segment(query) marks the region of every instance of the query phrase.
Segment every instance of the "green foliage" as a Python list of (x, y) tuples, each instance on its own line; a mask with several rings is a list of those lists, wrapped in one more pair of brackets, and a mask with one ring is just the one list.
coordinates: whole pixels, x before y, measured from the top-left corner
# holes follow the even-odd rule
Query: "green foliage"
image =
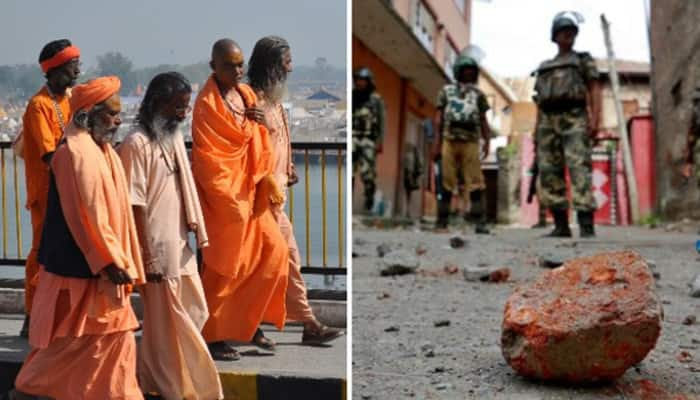
[(37, 92), (44, 82), (44, 77), (38, 65), (28, 65), (24, 65), (4, 66), (0, 66), (0, 98), (4, 98), (9, 101), (21, 101), (27, 99)]
[[(118, 76), (122, 82), (122, 95), (134, 95), (136, 88), (140, 85), (145, 88), (153, 77), (161, 72), (176, 71), (186, 76), (192, 84), (203, 85), (211, 74), (211, 70), (208, 61), (204, 61), (187, 65), (179, 65), (165, 64), (140, 68), (134, 68), (133, 62), (125, 55), (117, 51), (111, 51), (97, 57), (97, 67), (83, 70), (78, 82), (83, 82), (99, 76), (112, 75)], [(39, 90), (44, 83), (45, 79), (38, 65), (26, 64), (24, 65), (0, 65), (0, 99), (19, 102), (26, 100)], [(344, 68), (336, 68), (327, 64), (324, 59), (317, 59), (315, 66), (298, 66), (290, 76), (289, 81), (290, 89), (299, 84), (317, 84), (322, 85), (328, 82), (345, 82), (346, 72)]]
[(660, 216), (654, 213), (643, 216), (640, 220), (640, 224), (645, 226), (654, 227), (658, 226), (661, 224), (662, 220)]

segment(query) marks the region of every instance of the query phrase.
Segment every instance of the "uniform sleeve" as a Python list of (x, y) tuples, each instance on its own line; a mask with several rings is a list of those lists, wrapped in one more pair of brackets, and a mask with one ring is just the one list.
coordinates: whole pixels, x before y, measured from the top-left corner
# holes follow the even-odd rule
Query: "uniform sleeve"
[(38, 147), (40, 158), (49, 153), (54, 152), (56, 147), (56, 142), (54, 130), (52, 126), (52, 114), (55, 112), (43, 104), (36, 102), (32, 102), (28, 107), (23, 118), (25, 135), (31, 137), (31, 143)]
[(490, 106), (486, 97), (482, 92), (479, 92), (478, 98), (477, 103), (478, 101), (478, 108), (480, 113), (484, 113), (488, 111), (490, 108)]
[(446, 106), (447, 102), (447, 100), (446, 87), (443, 87), (439, 92), (438, 94), (437, 101), (436, 105), (438, 109), (442, 109)]
[(583, 74), (585, 82), (589, 83), (592, 81), (598, 80), (600, 75), (595, 62), (593, 58), (590, 53), (585, 52), (580, 54), (581, 64)]
[(146, 143), (137, 139), (132, 137), (124, 141), (117, 150), (123, 165), (128, 186), (130, 201), (133, 206), (141, 206), (145, 207), (147, 204), (147, 179), (148, 175), (146, 159)]

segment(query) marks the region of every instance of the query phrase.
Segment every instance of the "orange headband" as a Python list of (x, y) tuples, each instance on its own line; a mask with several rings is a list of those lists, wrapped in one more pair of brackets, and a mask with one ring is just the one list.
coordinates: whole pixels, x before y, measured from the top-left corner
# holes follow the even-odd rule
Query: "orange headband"
[(52, 57), (40, 63), (42, 71), (46, 73), (51, 69), (62, 65), (66, 63), (72, 59), (80, 56), (80, 51), (78, 47), (74, 46), (69, 46), (59, 52)]

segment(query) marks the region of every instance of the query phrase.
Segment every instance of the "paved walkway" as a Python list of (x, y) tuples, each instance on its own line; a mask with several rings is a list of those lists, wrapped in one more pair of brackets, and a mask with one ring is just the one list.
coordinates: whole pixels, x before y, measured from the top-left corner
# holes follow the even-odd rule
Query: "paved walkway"
[[(282, 399), (345, 399), (346, 349), (347, 338), (343, 336), (325, 347), (310, 347), (301, 345), (302, 326), (287, 326), (284, 332), (278, 332), (272, 327), (263, 327), (267, 335), (278, 343), (278, 348), (274, 354), (260, 350), (253, 346), (238, 346), (243, 356), (238, 362), (217, 362), (227, 399), (251, 400)], [(0, 314), (0, 394), (10, 388), (18, 370), (29, 350), (27, 341), (16, 336), (21, 327), (23, 316), (15, 314)]]

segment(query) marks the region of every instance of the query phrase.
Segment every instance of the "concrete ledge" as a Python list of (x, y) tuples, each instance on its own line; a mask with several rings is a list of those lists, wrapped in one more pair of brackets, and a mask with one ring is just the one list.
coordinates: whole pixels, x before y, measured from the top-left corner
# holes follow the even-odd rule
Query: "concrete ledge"
[(24, 289), (6, 288), (0, 288), (0, 313), (15, 314), (24, 314)]
[[(347, 324), (347, 303), (344, 301), (328, 300), (308, 300), (317, 318), (324, 324), (335, 327), (345, 328)], [(24, 289), (0, 288), (0, 314), (24, 314)], [(143, 308), (139, 295), (136, 293), (131, 296), (132, 301), (132, 305), (138, 317), (142, 319), (143, 313)]]
[[(345, 400), (347, 396), (346, 380), (335, 378), (317, 378), (305, 376), (290, 376), (271, 374), (261, 374), (254, 372), (219, 372), (225, 400), (295, 400), (299, 399), (310, 400)], [(21, 367), (22, 362), (0, 362), (0, 393), (6, 393), (14, 387), (14, 381)]]
[[(235, 345), (243, 356), (240, 361), (228, 362), (220, 361), (216, 362), (226, 399), (247, 400), (276, 400), (280, 399), (329, 400), (346, 400), (346, 376), (345, 359), (347, 338), (343, 337), (327, 346), (313, 347), (299, 345), (302, 329), (298, 326), (291, 326), (286, 331), (278, 332), (272, 328), (265, 328), (266, 334), (278, 343), (278, 348), (275, 354), (260, 351), (252, 345), (241, 344)], [(11, 389), (22, 364), (30, 349), (27, 341), (16, 336), (22, 321), (22, 315), (0, 315), (0, 395)], [(136, 343), (140, 343), (138, 334)]]
[(345, 301), (323, 300), (309, 300), (309, 303), (317, 319), (322, 323), (329, 326), (341, 328), (345, 328), (347, 325), (347, 304)]

